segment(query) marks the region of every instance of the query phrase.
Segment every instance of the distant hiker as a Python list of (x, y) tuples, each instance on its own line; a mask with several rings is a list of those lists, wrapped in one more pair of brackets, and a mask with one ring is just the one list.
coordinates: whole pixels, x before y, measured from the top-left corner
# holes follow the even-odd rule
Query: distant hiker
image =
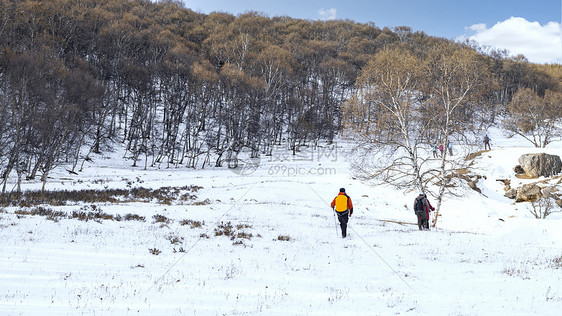
[(339, 220), (343, 238), (347, 237), (347, 225), (349, 217), (353, 214), (353, 205), (351, 199), (345, 192), (345, 188), (341, 188), (339, 193), (333, 201), (332, 200), (331, 206), (335, 211)]
[(437, 153), (438, 148), (436, 144), (433, 146), (433, 152), (432, 150), (433, 154), (433, 158), (438, 158)]
[(440, 144), (439, 147), (440, 152), (441, 156), (442, 157), (443, 157), (444, 149), (444, 148), (443, 144)]
[(488, 135), (485, 135), (484, 139), (484, 143), (485, 151), (486, 149), (491, 150), (490, 143), (490, 137), (489, 139)]
[(453, 146), (451, 142), (450, 141), (446, 142), (448, 143), (448, 148), (450, 157), (451, 156), (453, 156)]
[(426, 195), (424, 193), (420, 193), (415, 199), (414, 204), (414, 210), (418, 220), (418, 226), (419, 230), (429, 230), (429, 212), (434, 211), (434, 207), (432, 207), (428, 200)]

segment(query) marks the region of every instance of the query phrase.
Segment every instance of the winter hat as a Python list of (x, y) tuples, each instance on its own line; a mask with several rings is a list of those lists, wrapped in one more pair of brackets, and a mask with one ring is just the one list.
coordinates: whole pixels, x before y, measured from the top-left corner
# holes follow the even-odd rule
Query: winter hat
[(340, 192), (346, 193), (345, 192), (345, 188), (340, 188)]

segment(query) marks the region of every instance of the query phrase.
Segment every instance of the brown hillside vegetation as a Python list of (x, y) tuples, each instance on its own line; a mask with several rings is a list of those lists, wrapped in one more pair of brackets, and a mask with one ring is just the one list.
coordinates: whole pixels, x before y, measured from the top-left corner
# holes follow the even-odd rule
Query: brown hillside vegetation
[[(481, 51), (473, 45), (455, 43), (401, 26), (393, 30), (351, 21), (312, 21), (282, 17), (267, 17), (253, 11), (236, 16), (226, 13), (200, 14), (184, 7), (179, 1), (83, 0), (22, 1), (0, 0), (0, 180), (5, 185), (9, 176), (33, 178), (39, 175), (46, 181), (48, 174), (58, 163), (69, 163), (73, 173), (90, 154), (108, 151), (115, 142), (122, 143), (133, 166), (184, 166), (194, 168), (211, 165), (236, 167), (239, 153), (246, 152), (251, 156), (271, 155), (273, 146), (282, 143), (294, 152), (301, 146), (324, 140), (331, 142), (340, 130), (342, 119), (341, 107), (359, 88), (356, 78), (377, 52), (399, 46), (420, 60), (428, 60), (432, 48), (439, 45)], [(508, 58), (500, 52), (479, 55), (487, 65), (487, 77), (494, 79), (494, 88), (478, 101), (483, 107), (482, 120), (491, 123), (520, 88), (529, 88), (541, 95), (547, 90), (559, 90), (560, 67), (537, 67), (521, 59)]]

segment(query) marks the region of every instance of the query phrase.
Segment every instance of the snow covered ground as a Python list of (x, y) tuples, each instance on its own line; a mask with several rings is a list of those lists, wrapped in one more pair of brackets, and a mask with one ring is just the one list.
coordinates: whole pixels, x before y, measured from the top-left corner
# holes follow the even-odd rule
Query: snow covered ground
[[(25, 215), (21, 207), (7, 207), (0, 210), (0, 315), (370, 315), (408, 314), (417, 315), (559, 315), (562, 308), (562, 215), (554, 214), (544, 220), (535, 220), (526, 206), (503, 197), (503, 186), (496, 179), (515, 179), (511, 170), (520, 154), (539, 151), (525, 144), (492, 135), (494, 149), (476, 159), (476, 172), (487, 176), (479, 184), (482, 194), (462, 188), (463, 198), (445, 200), (437, 229), (429, 232), (418, 231), (411, 205), (417, 192), (405, 193), (386, 187), (371, 187), (352, 178), (344, 146), (331, 146), (301, 152), (297, 158), (280, 151), (271, 157), (261, 157), (257, 169), (233, 170), (214, 168), (202, 170), (133, 168), (119, 159), (98, 157), (77, 176), (57, 169), (47, 184), (47, 190), (183, 187), (193, 185), (203, 188), (186, 192), (196, 196), (194, 200), (178, 200), (164, 204), (153, 201), (125, 201), (118, 203), (70, 203), (65, 206), (44, 206), (67, 214), (82, 210), (95, 210), (114, 215), (132, 214), (144, 217), (144, 221), (103, 219), (84, 221), (69, 217), (51, 218), (38, 215)], [(340, 238), (329, 203), (344, 186), (355, 206), (347, 240)], [(562, 145), (553, 144), (544, 151), (562, 156)], [(40, 189), (41, 183), (24, 183), (24, 189)]]

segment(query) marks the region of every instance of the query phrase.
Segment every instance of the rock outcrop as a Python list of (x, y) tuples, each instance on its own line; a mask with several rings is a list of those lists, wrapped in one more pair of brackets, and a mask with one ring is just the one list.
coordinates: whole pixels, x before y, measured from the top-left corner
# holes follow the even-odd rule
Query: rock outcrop
[(517, 191), (515, 199), (516, 202), (530, 202), (534, 201), (541, 196), (541, 188), (537, 185), (533, 183), (534, 184), (526, 184), (521, 187)]
[(504, 182), (506, 192), (504, 196), (510, 199), (514, 199), (516, 203), (517, 202), (533, 202), (540, 198), (546, 198), (553, 199), (556, 203), (556, 204), (562, 208), (562, 197), (558, 191), (558, 185), (550, 185), (543, 183), (539, 182), (522, 185), (521, 187), (517, 188), (512, 188)]
[(482, 193), (481, 189), (477, 187), (476, 182), (474, 181), (468, 181), (467, 184), (469, 187), (479, 193)]
[[(528, 154), (522, 155), (519, 159), (520, 165), (515, 166), (513, 169), (518, 179), (531, 179), (541, 177), (546, 177), (533, 183), (521, 185), (517, 187), (513, 185), (511, 179), (495, 179), (500, 182), (504, 185), (505, 192), (504, 196), (517, 202), (533, 202), (543, 198), (552, 199), (562, 208), (562, 193), (559, 192), (562, 184), (562, 175), (556, 175), (562, 172), (562, 161), (559, 156), (542, 153), (536, 154)], [(477, 186), (478, 180), (486, 177), (472, 173), (467, 169), (457, 169), (453, 176), (466, 181), (467, 185), (472, 189), (480, 193), (482, 192)], [(473, 159), (483, 153), (479, 152), (467, 157), (467, 159)]]
[(539, 153), (537, 154), (525, 154), (520, 157), (518, 161), (519, 161), (520, 165), (515, 167), (514, 169), (516, 173), (520, 173), (522, 171), (530, 178), (547, 177), (551, 177), (561, 172), (562, 170), (562, 161), (559, 156), (555, 155), (551, 155), (544, 153)]
[(518, 193), (517, 189), (512, 189), (514, 188), (510, 189), (503, 195), (506, 197), (510, 199), (515, 199), (517, 197), (517, 193)]
[(477, 187), (477, 183), (478, 183), (480, 179), (486, 179), (486, 177), (484, 176), (479, 175), (471, 173), (468, 169), (456, 169), (453, 173), (448, 176), (451, 177), (455, 177), (465, 181), (469, 187), (479, 193), (482, 193), (481, 189)]

